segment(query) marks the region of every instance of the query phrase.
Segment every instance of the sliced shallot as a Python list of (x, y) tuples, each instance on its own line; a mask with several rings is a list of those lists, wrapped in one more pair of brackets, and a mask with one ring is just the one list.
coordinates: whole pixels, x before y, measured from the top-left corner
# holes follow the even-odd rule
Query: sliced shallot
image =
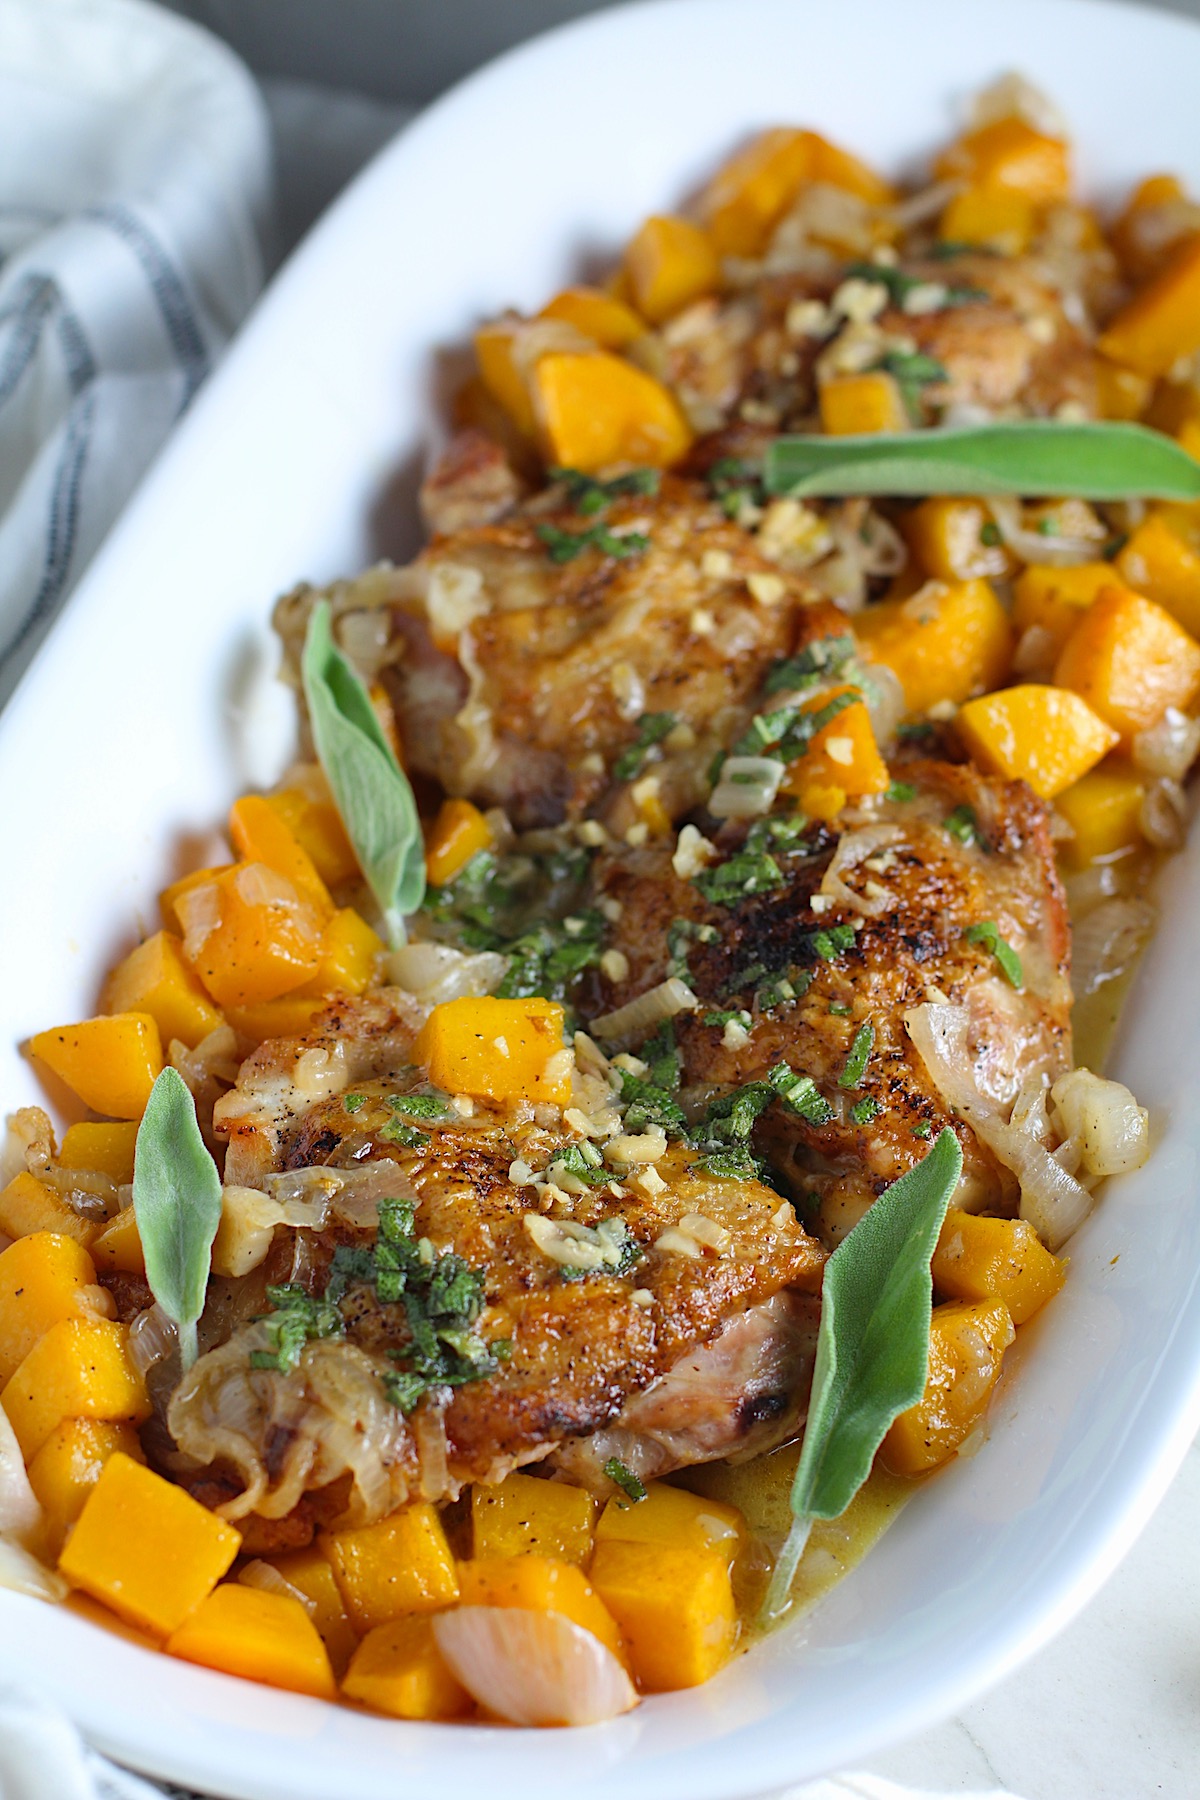
[(560, 1614), (530, 1609), (468, 1605), (439, 1614), (432, 1621), (438, 1647), (454, 1675), (482, 1707), (509, 1722), (525, 1726), (582, 1725), (598, 1723), (633, 1709), (639, 1697), (620, 1661), (592, 1634)]

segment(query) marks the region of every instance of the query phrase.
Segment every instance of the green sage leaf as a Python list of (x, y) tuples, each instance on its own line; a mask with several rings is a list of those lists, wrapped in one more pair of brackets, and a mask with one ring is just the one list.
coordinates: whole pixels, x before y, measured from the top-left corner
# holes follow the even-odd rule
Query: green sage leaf
[(1138, 424), (1115, 422), (1073, 424), (1041, 420), (990, 425), (841, 437), (822, 435), (787, 436), (776, 439), (767, 449), (763, 479), (769, 492), (797, 497), (861, 495), (918, 496), (938, 494), (1073, 496), (1099, 501), (1146, 497), (1181, 500), (1200, 499), (1200, 462), (1165, 435)]
[(921, 1399), (927, 1378), (932, 1300), (931, 1260), (948, 1206), (961, 1174), (962, 1152), (954, 1132), (946, 1128), (923, 1160), (883, 1193), (828, 1260), (823, 1277), (821, 1319), (811, 1401), (792, 1492), (793, 1525), (777, 1563), (762, 1612), (767, 1620), (784, 1611), (794, 1575), (814, 1520), (839, 1517), (864, 1482), (883, 1437), (898, 1414)]
[(133, 1191), (135, 1218), (144, 1253), (147, 1281), (157, 1302), (177, 1326), (184, 1371), (191, 1367), (197, 1356), (197, 1323), (203, 1310), (213, 1242), (220, 1222), (222, 1205), (222, 1180), (201, 1135), (191, 1092), (177, 1070), (167, 1066), (156, 1079), (136, 1137)]
[(302, 660), (302, 676), (316, 750), (359, 863), (381, 909), (390, 940), (395, 947), (405, 942), (404, 917), (419, 907), (425, 894), (425, 864), (423, 840), (412, 788), (386, 740), (361, 679), (333, 641), (329, 603), (322, 600), (314, 607), (308, 626)]

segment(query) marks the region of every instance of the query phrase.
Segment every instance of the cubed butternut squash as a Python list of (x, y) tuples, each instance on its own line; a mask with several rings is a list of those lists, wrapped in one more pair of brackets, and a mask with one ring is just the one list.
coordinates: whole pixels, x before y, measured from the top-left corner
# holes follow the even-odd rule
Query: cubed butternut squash
[(7, 1382), (0, 1397), (27, 1464), (59, 1423), (68, 1418), (88, 1418), (138, 1424), (149, 1416), (150, 1405), (143, 1380), (130, 1361), (127, 1352), (128, 1327), (110, 1320), (86, 1316), (69, 1316), (52, 1325), (35, 1343)]
[(15, 1235), (18, 1239), (0, 1254), (0, 1388), (6, 1385), (30, 1351), (52, 1326), (85, 1310), (86, 1291), (96, 1282), (96, 1269), (86, 1248), (73, 1236), (40, 1229), (28, 1235)]
[(326, 1646), (334, 1673), (340, 1678), (357, 1646), (358, 1637), (347, 1611), (330, 1562), (315, 1545), (271, 1558), (272, 1565), (289, 1584), (305, 1597), (310, 1606), (313, 1621)]
[(1000, 1300), (953, 1302), (933, 1308), (928, 1375), (923, 1400), (899, 1415), (885, 1436), (880, 1453), (884, 1466), (903, 1477), (920, 1475), (947, 1461), (982, 1421), (1001, 1371), (1003, 1355), (1015, 1336), (1009, 1311)]
[(1106, 356), (1149, 377), (1165, 376), (1175, 363), (1200, 348), (1200, 234), (1187, 237), (1112, 320), (1098, 338), (1098, 348)]
[(1143, 179), (1135, 188), (1109, 232), (1110, 242), (1126, 275), (1137, 281), (1145, 280), (1161, 257), (1161, 246), (1153, 242), (1158, 233), (1146, 231), (1147, 216), (1166, 208), (1175, 208), (1185, 197), (1181, 182), (1174, 175), (1158, 174)]
[(1023, 255), (1031, 241), (1037, 221), (1036, 208), (1029, 195), (1017, 188), (998, 186), (971, 186), (963, 189), (950, 200), (939, 219), (938, 236), (945, 243), (977, 246), (1011, 256)]
[(105, 1174), (119, 1186), (132, 1182), (137, 1128), (137, 1122), (85, 1122), (75, 1123), (67, 1128), (57, 1160), (60, 1168)]
[(688, 1546), (610, 1539), (598, 1544), (592, 1567), (592, 1581), (598, 1595), (614, 1617), (626, 1641), (632, 1670), (639, 1684), (650, 1691), (670, 1691), (699, 1685), (709, 1679), (731, 1658), (738, 1638), (738, 1622), (728, 1562), (720, 1552)]
[(306, 992), (287, 995), (243, 1007), (228, 1007), (227, 1013), (228, 1022), (239, 1035), (257, 1044), (271, 1039), (301, 1035), (308, 1031), (313, 1021), (324, 1009), (329, 1001)]
[(1052, 662), (1079, 620), (1082, 613), (1103, 589), (1121, 585), (1111, 564), (1104, 561), (1061, 567), (1046, 565), (1029, 565), (1022, 570), (1013, 586), (1013, 623), (1020, 634), (1035, 626), (1045, 632), (1047, 653)]
[(717, 1553), (731, 1567), (746, 1540), (746, 1523), (738, 1508), (659, 1481), (647, 1482), (645, 1497), (635, 1502), (621, 1494), (608, 1501), (596, 1526), (596, 1544), (619, 1541), (662, 1546), (686, 1552), (697, 1551)]
[(754, 257), (763, 251), (773, 229), (794, 198), (803, 182), (811, 178), (813, 151), (811, 134), (797, 128), (774, 128), (763, 132), (729, 160), (712, 180), (702, 199), (702, 214), (719, 254), (741, 257)]
[(75, 1523), (110, 1457), (118, 1451), (138, 1462), (146, 1461), (136, 1430), (132, 1424), (90, 1419), (63, 1420), (51, 1433), (32, 1460), (28, 1471), (30, 1483), (43, 1510), (47, 1552), (57, 1560), (70, 1527)]
[(326, 1649), (303, 1604), (291, 1597), (227, 1581), (215, 1587), (167, 1638), (166, 1653), (190, 1662), (279, 1688), (328, 1700), (336, 1698), (336, 1686)]
[(908, 430), (910, 422), (899, 385), (891, 374), (878, 370), (861, 373), (832, 376), (822, 383), (819, 390), (819, 408), (822, 428), (828, 435), (861, 435)]
[(901, 683), (909, 711), (920, 715), (939, 702), (960, 703), (976, 692), (995, 687), (1008, 674), (1014, 638), (1008, 615), (989, 583), (979, 579), (955, 583), (929, 582), (908, 599), (882, 601), (856, 614), (855, 627), (867, 659), (891, 668)]
[(429, 832), (426, 847), (426, 873), (430, 885), (437, 887), (450, 882), (477, 853), (487, 848), (492, 842), (492, 830), (483, 814), (468, 800), (451, 797), (443, 802)]
[[(384, 948), (382, 939), (354, 908), (341, 908), (333, 914), (322, 934), (318, 967), (313, 977), (298, 993), (298, 997), (319, 997), (335, 993), (361, 994), (374, 977), (377, 961)], [(278, 1006), (286, 1004), (286, 998), (265, 1004)]]
[(1058, 848), (1071, 867), (1083, 868), (1100, 859), (1109, 859), (1136, 849), (1143, 841), (1141, 814), (1146, 791), (1144, 779), (1130, 766), (1114, 760), (1093, 770), (1057, 796), (1056, 808), (1071, 830), (1071, 837)]
[(602, 290), (586, 286), (575, 286), (563, 290), (542, 308), (539, 317), (559, 320), (571, 326), (602, 348), (620, 351), (646, 332), (645, 321), (623, 300)]
[(1043, 133), (1018, 116), (1012, 115), (992, 121), (960, 138), (936, 159), (935, 170), (938, 180), (961, 180), (973, 187), (1014, 189), (1036, 205), (1067, 199), (1070, 188), (1070, 149), (1065, 140)]
[(663, 467), (676, 463), (691, 445), (692, 433), (676, 400), (664, 385), (629, 362), (606, 351), (584, 352), (552, 352), (537, 360), (530, 379), (542, 448), (551, 463), (591, 472), (617, 462)]
[(324, 919), (287, 878), (262, 863), (240, 864), (179, 896), (174, 904), (184, 926), (183, 954), (207, 990), (226, 1009), (256, 1005), (293, 991), (312, 978), (320, 962)]
[(465, 997), (437, 1005), (419, 1032), (412, 1054), (425, 1067), (433, 1084), (447, 1091), (500, 1100), (524, 1098), (561, 1105), (569, 1104), (571, 1084), (570, 1055), (563, 1050), (563, 1007), (541, 998)]
[(1128, 745), (1134, 735), (1157, 722), (1168, 706), (1186, 708), (1200, 691), (1200, 644), (1163, 609), (1153, 602), (1123, 590), (1105, 590), (1086, 611), (1061, 650), (1055, 669), (1055, 682), (1084, 698), (1092, 710)]
[(32, 1234), (40, 1237), (52, 1234), (73, 1240), (82, 1247), (89, 1246), (99, 1233), (101, 1220), (76, 1212), (53, 1186), (26, 1171), (20, 1171), (0, 1193), (0, 1231), (15, 1239), (24, 1239)]
[[(815, 733), (803, 754), (789, 765), (780, 790), (797, 796), (801, 809), (811, 817), (824, 819), (835, 816), (848, 799), (883, 793), (889, 782), (889, 772), (876, 743), (868, 709), (862, 698), (856, 698)], [(804, 714), (818, 712), (834, 700), (859, 691), (841, 686), (806, 702), (801, 709)]]
[(109, 1457), (87, 1499), (58, 1563), (65, 1578), (134, 1626), (160, 1639), (171, 1635), (198, 1606), (228, 1570), (241, 1547), (241, 1534), (179, 1487), (119, 1451)]
[(1124, 583), (1165, 610), (1195, 638), (1200, 632), (1200, 544), (1188, 508), (1162, 507), (1152, 509), (1134, 530), (1116, 558), (1116, 567)]
[(810, 131), (806, 133), (809, 142), (811, 158), (810, 180), (840, 188), (875, 206), (885, 206), (894, 202), (896, 195), (890, 184), (865, 162), (818, 133)]
[(459, 1597), (459, 1577), (438, 1515), (433, 1506), (419, 1501), (368, 1527), (322, 1534), (320, 1545), (331, 1564), (348, 1613), (358, 1632), (365, 1633), (406, 1613), (433, 1611), (452, 1603)]
[(952, 582), (984, 578), (1005, 578), (1012, 575), (1016, 562), (1000, 538), (987, 507), (977, 499), (959, 496), (930, 496), (904, 515), (900, 523), (909, 548), (927, 577)]
[(112, 1013), (144, 1013), (155, 1019), (163, 1043), (178, 1039), (193, 1049), (207, 1034), (224, 1023), (223, 1017), (183, 958), (181, 940), (163, 929), (139, 945), (112, 971), (104, 991), (104, 1006)]
[(1077, 694), (1062, 687), (1026, 684), (987, 694), (966, 703), (957, 714), (956, 728), (966, 751), (985, 771), (1024, 781), (1043, 799), (1054, 798), (1097, 764), (1118, 743), (1118, 733)]
[(145, 1258), (133, 1206), (129, 1205), (117, 1213), (103, 1226), (91, 1243), (91, 1254), (97, 1269), (103, 1272), (121, 1271), (141, 1275), (145, 1275)]
[(91, 1110), (120, 1119), (140, 1120), (154, 1082), (163, 1067), (163, 1053), (157, 1022), (146, 1012), (130, 1012), (103, 1016), (38, 1032), (29, 1041), (28, 1050), (66, 1084)]
[(471, 1709), (471, 1698), (449, 1669), (438, 1650), (429, 1616), (412, 1616), (378, 1626), (358, 1645), (341, 1685), (344, 1697), (396, 1718), (436, 1720), (458, 1718)]
[(1032, 1225), (1023, 1220), (986, 1217), (952, 1208), (947, 1214), (932, 1263), (934, 1288), (942, 1298), (973, 1302), (1002, 1301), (1016, 1327), (1023, 1324), (1059, 1291), (1065, 1279), (1065, 1264), (1044, 1247)]
[(536, 421), (533, 402), (524, 367), (516, 354), (517, 333), (522, 330), (524, 322), (511, 316), (488, 323), (476, 332), (474, 343), (480, 377), (486, 389), (523, 436), (530, 439), (535, 435)]
[(265, 796), (251, 794), (241, 797), (232, 807), (229, 817), (229, 836), (238, 855), (245, 862), (263, 864), (286, 877), (301, 895), (325, 918), (331, 917), (334, 909), (329, 891), (308, 854), (281, 815)]
[(618, 1625), (583, 1572), (575, 1564), (534, 1554), (523, 1554), (514, 1556), (472, 1559), (460, 1564), (461, 1604), (518, 1608), (559, 1613), (598, 1638), (622, 1663), (627, 1663), (627, 1654)]
[(331, 888), (357, 877), (359, 871), (358, 861), (332, 798), (322, 792), (323, 782), (314, 772), (308, 779), (279, 789), (264, 796), (306, 852), (324, 883)]
[(643, 223), (626, 250), (625, 264), (636, 309), (653, 324), (661, 324), (696, 299), (716, 290), (721, 275), (716, 247), (708, 233), (685, 218), (654, 214)]
[(471, 1491), (472, 1545), (475, 1558), (509, 1557), (528, 1552), (583, 1566), (591, 1555), (597, 1503), (586, 1490), (561, 1482), (543, 1480), (515, 1471), (495, 1486), (475, 1485)]

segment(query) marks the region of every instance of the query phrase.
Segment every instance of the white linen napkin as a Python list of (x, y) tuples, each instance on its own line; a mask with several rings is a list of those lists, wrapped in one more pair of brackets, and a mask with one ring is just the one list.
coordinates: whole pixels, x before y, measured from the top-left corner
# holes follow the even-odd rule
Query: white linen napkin
[(248, 72), (226, 47), (196, 27), (142, 0), (0, 0), (0, 705), (7, 696), (56, 610), (258, 293), (263, 276), (259, 239), (269, 192), (268, 128), (262, 100)]

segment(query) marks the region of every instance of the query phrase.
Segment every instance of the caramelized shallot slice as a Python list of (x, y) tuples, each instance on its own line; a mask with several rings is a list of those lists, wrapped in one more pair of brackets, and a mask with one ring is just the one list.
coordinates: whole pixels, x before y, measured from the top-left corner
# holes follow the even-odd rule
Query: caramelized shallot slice
[(527, 1726), (586, 1725), (616, 1717), (638, 1705), (638, 1694), (619, 1660), (591, 1633), (556, 1612), (468, 1604), (435, 1616), (432, 1627), (440, 1652), (456, 1677), (482, 1707), (511, 1723)]

